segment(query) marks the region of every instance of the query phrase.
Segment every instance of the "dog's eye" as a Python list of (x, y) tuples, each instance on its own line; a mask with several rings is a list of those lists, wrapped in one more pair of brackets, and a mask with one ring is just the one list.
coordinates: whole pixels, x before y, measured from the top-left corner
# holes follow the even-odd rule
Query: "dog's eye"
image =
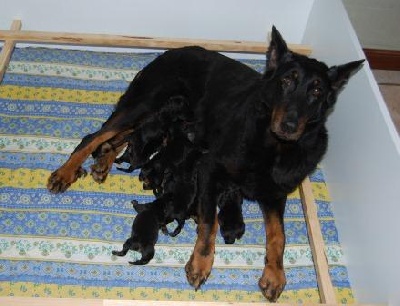
[(281, 81), (282, 83), (282, 87), (285, 88), (289, 87), (291, 85), (292, 79), (289, 77), (284, 77), (284, 79), (283, 77)]
[(314, 97), (318, 97), (320, 96), (322, 92), (321, 88), (317, 88), (319, 87), (312, 89), (312, 94)]
[(296, 71), (292, 71), (292, 78), (296, 80), (298, 77), (298, 72)]

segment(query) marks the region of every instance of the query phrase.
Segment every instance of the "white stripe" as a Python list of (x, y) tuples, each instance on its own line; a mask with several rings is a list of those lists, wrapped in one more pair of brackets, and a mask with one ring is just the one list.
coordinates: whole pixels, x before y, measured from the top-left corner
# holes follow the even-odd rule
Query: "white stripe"
[(79, 79), (104, 81), (115, 80), (123, 80), (129, 82), (132, 80), (139, 70), (127, 69), (118, 69), (100, 68), (80, 66), (56, 63), (41, 63), (18, 61), (11, 61), (8, 70), (9, 73), (34, 75), (59, 76)]
[(24, 136), (4, 135), (0, 135), (0, 147), (3, 152), (11, 152), (34, 153), (51, 153), (70, 154), (80, 142), (80, 139), (65, 139), (53, 138), (49, 137), (43, 138), (35, 136)]
[[(112, 256), (112, 250), (118, 250), (122, 249), (122, 243), (115, 243), (97, 242), (44, 238), (20, 238), (5, 236), (0, 238), (0, 259), (11, 260), (23, 260), (25, 259), (43, 261), (65, 261), (77, 263), (108, 264), (122, 264), (141, 258), (139, 253), (131, 251), (124, 257)], [(217, 245), (216, 248), (214, 267), (221, 268), (262, 269), (264, 266), (264, 246)], [(148, 264), (154, 266), (184, 266), (191, 254), (194, 246), (182, 245), (156, 245), (156, 253), (153, 260)], [(284, 267), (313, 266), (313, 263), (309, 246), (302, 245), (286, 246), (284, 258)], [(330, 264), (340, 265), (344, 265), (343, 253), (339, 245), (328, 246), (326, 253)]]

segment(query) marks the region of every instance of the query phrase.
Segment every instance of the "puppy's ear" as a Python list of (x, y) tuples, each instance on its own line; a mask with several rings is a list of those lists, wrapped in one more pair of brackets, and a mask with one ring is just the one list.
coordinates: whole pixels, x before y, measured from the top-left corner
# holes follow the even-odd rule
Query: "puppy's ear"
[(332, 89), (337, 92), (338, 91), (344, 87), (347, 83), (350, 77), (358, 71), (361, 67), (364, 60), (360, 60), (358, 61), (354, 61), (338, 66), (334, 66), (330, 68), (329, 69), (327, 73), (330, 80)]
[(271, 38), (270, 44), (267, 51), (267, 70), (272, 70), (276, 69), (281, 62), (286, 59), (289, 53), (287, 45), (285, 41), (282, 37), (278, 30), (273, 25), (272, 29)]

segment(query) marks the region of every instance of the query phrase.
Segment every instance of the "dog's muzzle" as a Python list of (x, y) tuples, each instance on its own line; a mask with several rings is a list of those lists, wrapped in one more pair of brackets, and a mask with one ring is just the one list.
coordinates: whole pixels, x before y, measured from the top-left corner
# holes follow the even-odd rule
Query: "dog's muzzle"
[(287, 113), (284, 111), (279, 109), (273, 110), (271, 121), (271, 128), (270, 126), (271, 131), (278, 139), (286, 141), (294, 141), (298, 140), (303, 133), (305, 128), (306, 120), (297, 117), (297, 113), (291, 112), (293, 113)]

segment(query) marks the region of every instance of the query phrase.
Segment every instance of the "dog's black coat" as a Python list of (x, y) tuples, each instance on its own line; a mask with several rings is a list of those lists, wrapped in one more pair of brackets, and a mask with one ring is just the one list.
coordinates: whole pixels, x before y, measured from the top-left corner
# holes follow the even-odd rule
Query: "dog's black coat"
[[(61, 192), (82, 175), (81, 165), (87, 156), (87, 152), (125, 131), (138, 128), (141, 121), (155, 113), (173, 96), (183, 96), (187, 99), (189, 108), (194, 114), (194, 141), (196, 146), (207, 149), (208, 153), (200, 157), (198, 167), (196, 205), (199, 225), (196, 244), (192, 255), (185, 268), (189, 283), (197, 289), (204, 283), (211, 271), (214, 257), (217, 203), (221, 193), (217, 184), (223, 180), (238, 187), (242, 197), (259, 202), (266, 224), (266, 264), (259, 282), (262, 292), (268, 300), (276, 302), (286, 283), (283, 267), (283, 252), (285, 244), (283, 217), (287, 194), (293, 191), (310, 172), (314, 170), (326, 151), (328, 139), (325, 123), (327, 115), (334, 105), (338, 94), (350, 77), (361, 65), (361, 60), (330, 68), (322, 62), (291, 52), (277, 30), (273, 28), (271, 41), (267, 54), (268, 60), (265, 73), (261, 74), (238, 62), (220, 54), (197, 47), (188, 47), (168, 51), (157, 58), (142, 70), (140, 76), (135, 79), (121, 98), (111, 116), (99, 131), (84, 138), (66, 163), (51, 175), (48, 182), (48, 189), (53, 192)], [(230, 207), (235, 210), (236, 201), (227, 201), (224, 210), (229, 214)]]

